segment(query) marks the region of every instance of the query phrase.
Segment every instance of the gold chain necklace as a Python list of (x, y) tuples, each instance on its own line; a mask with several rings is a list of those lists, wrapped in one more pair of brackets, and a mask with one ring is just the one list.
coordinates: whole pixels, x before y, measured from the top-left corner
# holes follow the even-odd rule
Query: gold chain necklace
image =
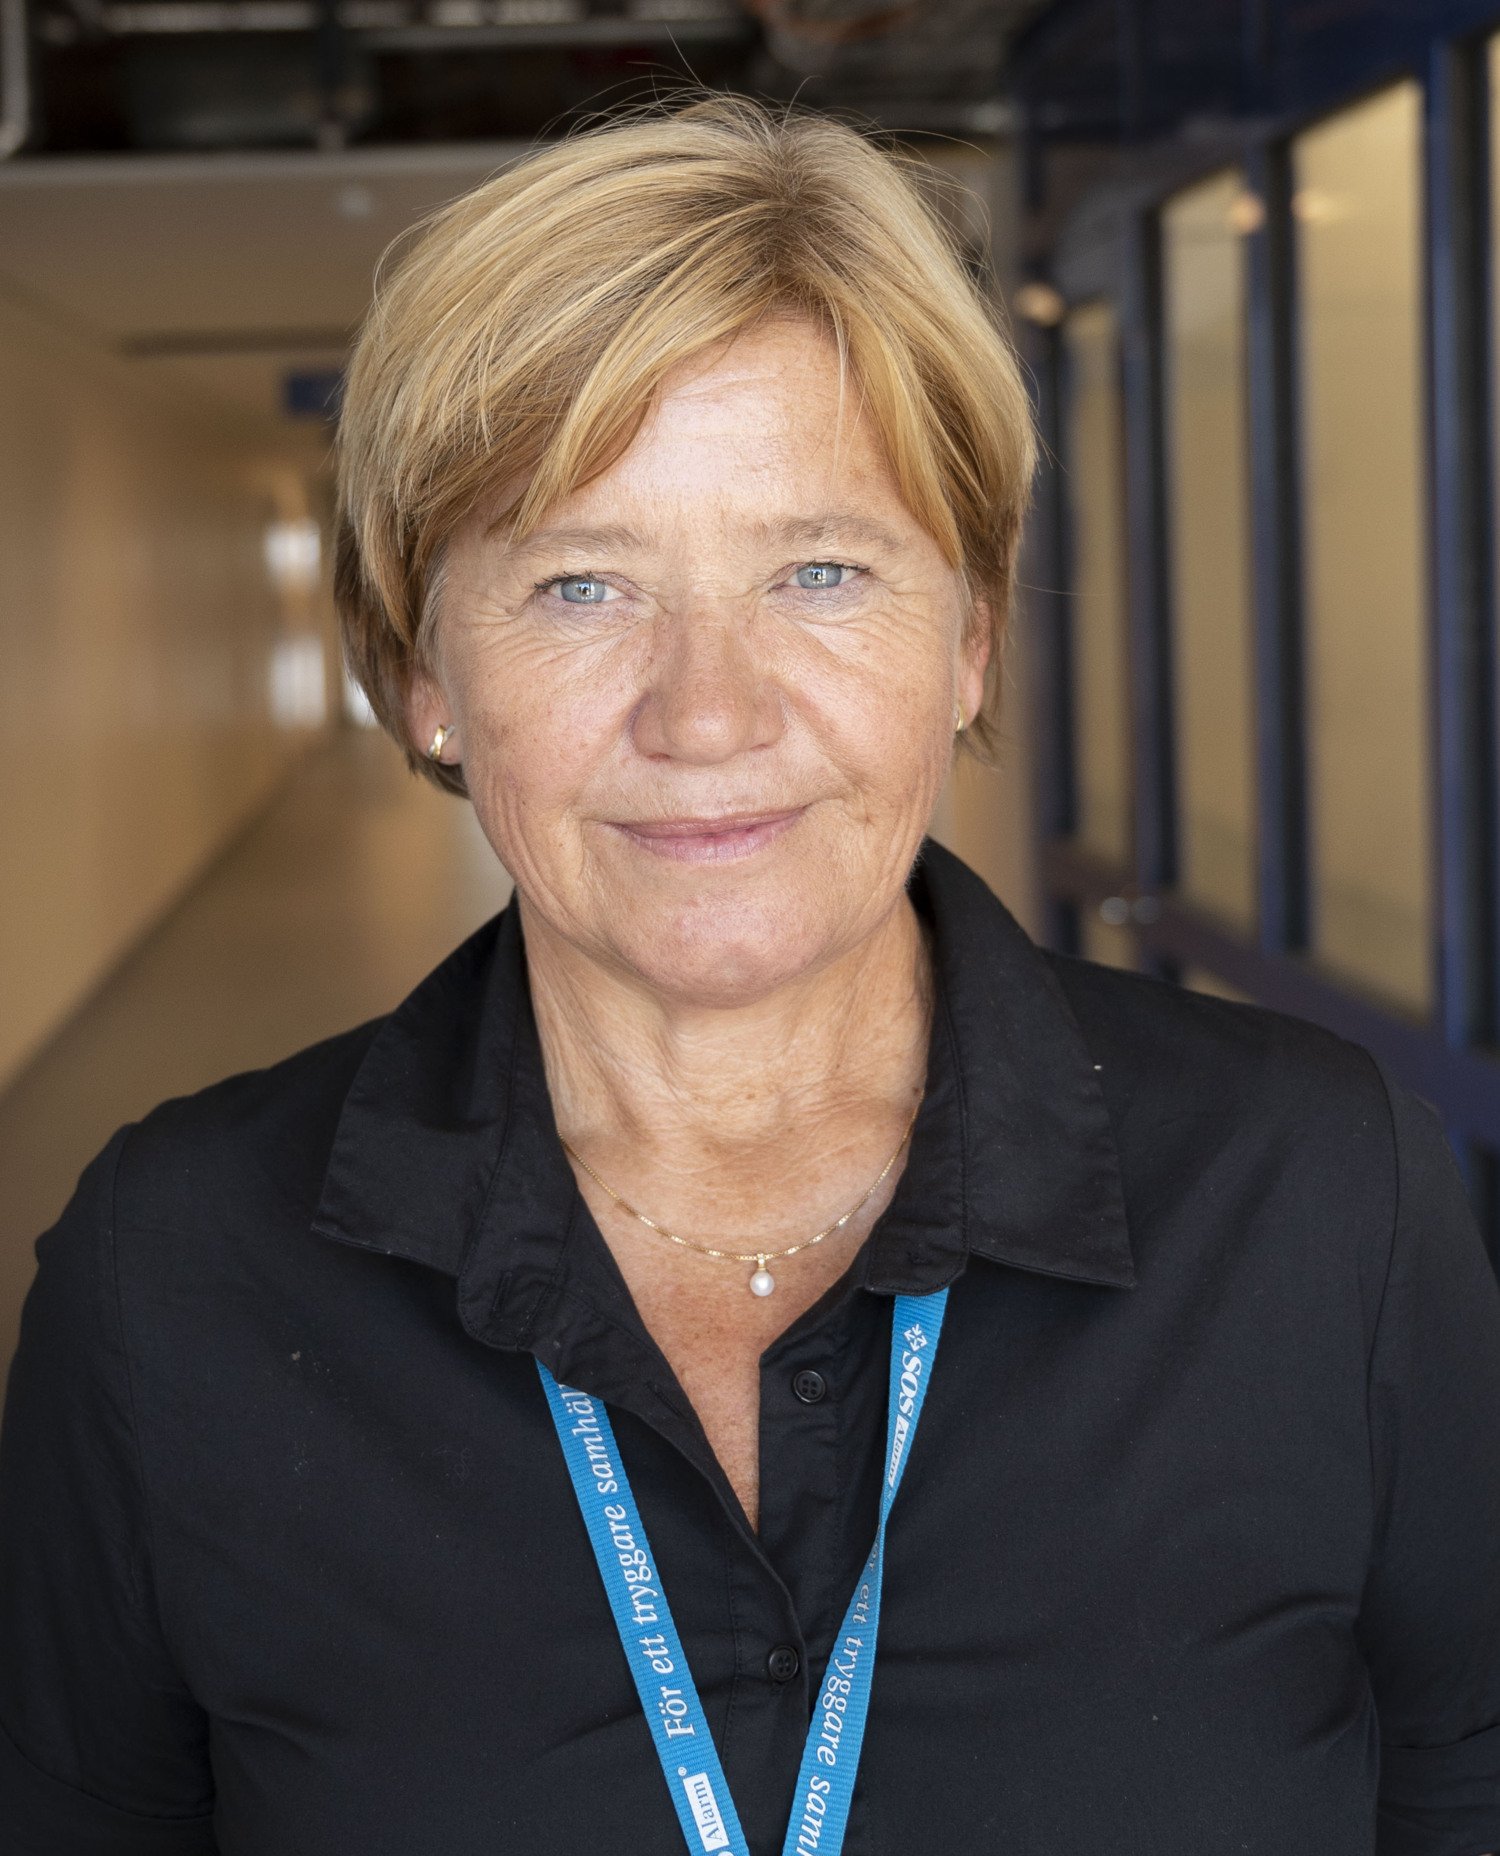
[(635, 1208), (612, 1187), (565, 1141), (561, 1143), (566, 1153), (623, 1210), (657, 1234), (680, 1246), (716, 1259), (755, 1263), (757, 1267), (750, 1277), (748, 1286), (752, 1294), (761, 1297), (770, 1296), (776, 1285), (775, 1278), (766, 1267), (767, 1262), (791, 1256), (814, 1245), (843, 1228), (865, 1204), (889, 1174), (907, 1143), (921, 1105), (919, 1100), (894, 1151), (874, 1180), (856, 1202), (838, 1219), (812, 1236), (781, 1250), (740, 1252), (711, 1246), (670, 1231)]

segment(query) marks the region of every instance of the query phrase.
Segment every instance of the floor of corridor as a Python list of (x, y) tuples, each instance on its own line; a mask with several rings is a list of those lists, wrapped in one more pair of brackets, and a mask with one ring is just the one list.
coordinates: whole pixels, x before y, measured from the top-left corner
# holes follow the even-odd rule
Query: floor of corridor
[(166, 918), (141, 942), (0, 1098), (0, 1373), (11, 1358), (21, 1300), (35, 1268), (34, 1241), (65, 1205), (82, 1168), (118, 1127), (167, 1097), (262, 1064), (391, 1008), (463, 937), (504, 903), (510, 887), (467, 806), (408, 774), (394, 746), (376, 730), (339, 730), (293, 769), (267, 809), (225, 849)]

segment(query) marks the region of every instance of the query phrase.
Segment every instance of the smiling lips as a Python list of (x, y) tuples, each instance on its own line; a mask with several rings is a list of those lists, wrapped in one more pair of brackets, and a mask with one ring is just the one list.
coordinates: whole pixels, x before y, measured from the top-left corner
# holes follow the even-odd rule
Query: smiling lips
[(807, 811), (805, 805), (780, 811), (659, 821), (617, 822), (615, 828), (642, 848), (659, 857), (682, 862), (727, 862), (755, 853), (787, 830)]

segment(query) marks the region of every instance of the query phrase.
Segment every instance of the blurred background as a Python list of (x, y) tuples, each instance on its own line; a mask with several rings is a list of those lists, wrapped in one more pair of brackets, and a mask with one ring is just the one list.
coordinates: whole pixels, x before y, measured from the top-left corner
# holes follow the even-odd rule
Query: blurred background
[(1013, 322), (1048, 445), (1007, 662), (1000, 768), (960, 767), (937, 822), (1036, 938), (1065, 950), (1317, 1019), (1377, 1050), (1441, 1113), (1500, 1268), (1500, 752), (1495, 556), (1500, 0), (209, 0), (0, 0), (0, 1372), (43, 1231), (112, 1130), (160, 1101), (388, 1010), (507, 894), (468, 808), (410, 777), (341, 668), (330, 595), (331, 435), (343, 361), (383, 250), (424, 214), (594, 112), (685, 80), (837, 110), (906, 144), (964, 186), (951, 209), (975, 273)]

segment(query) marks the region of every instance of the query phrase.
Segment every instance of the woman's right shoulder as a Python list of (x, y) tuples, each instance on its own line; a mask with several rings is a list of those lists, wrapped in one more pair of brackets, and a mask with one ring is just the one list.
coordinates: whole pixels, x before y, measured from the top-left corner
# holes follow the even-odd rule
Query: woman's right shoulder
[(171, 1361), (173, 1371), (207, 1371), (225, 1334), (244, 1322), (246, 1282), (301, 1281), (296, 1259), (316, 1253), (295, 1240), (312, 1218), (342, 1104), (384, 1017), (364, 1022), (257, 1069), (246, 1070), (160, 1102), (137, 1119), (121, 1123), (87, 1162), (56, 1219), (33, 1241), (36, 1272), (24, 1300), (5, 1408), (6, 1431), (22, 1425), (28, 1410), (42, 1431), (56, 1422), (44, 1414), (62, 1399), (79, 1409), (80, 1436), (133, 1410), (138, 1390), (131, 1363)]
[(193, 1227), (273, 1188), (278, 1198), (305, 1199), (311, 1216), (343, 1105), (367, 1052), (389, 1015), (383, 1014), (297, 1050), (266, 1065), (233, 1073), (195, 1090), (163, 1099), (138, 1119), (118, 1128), (114, 1201), (131, 1222), (153, 1227)]
[(343, 1104), (370, 1045), (389, 1015), (382, 1015), (301, 1048), (269, 1064), (229, 1074), (194, 1090), (165, 1098), (136, 1119), (121, 1123), (87, 1162), (56, 1225), (37, 1241), (38, 1262), (67, 1230), (84, 1243), (84, 1227), (96, 1234), (130, 1230), (187, 1236), (239, 1225), (248, 1210), (271, 1196), (283, 1211), (300, 1200), (312, 1216)]

